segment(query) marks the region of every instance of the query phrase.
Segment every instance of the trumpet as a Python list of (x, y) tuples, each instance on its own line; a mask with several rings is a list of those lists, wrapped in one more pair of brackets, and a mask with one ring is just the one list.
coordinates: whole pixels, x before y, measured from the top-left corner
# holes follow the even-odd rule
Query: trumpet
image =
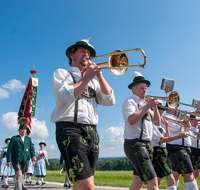
[[(163, 119), (169, 121), (170, 121), (179, 125), (181, 125), (180, 131), (183, 132), (191, 131), (199, 135), (200, 135), (200, 133), (198, 133), (195, 131), (189, 128), (188, 129), (189, 122), (189, 118), (187, 118), (182, 121), (178, 121), (168, 118), (164, 116), (162, 116)], [(196, 140), (200, 140), (200, 138), (198, 138), (189, 134), (187, 134), (193, 138), (198, 139)]]
[[(110, 69), (113, 74), (118, 75), (123, 75), (127, 70), (129, 68), (141, 67), (144, 68), (146, 64), (146, 56), (144, 50), (140, 49), (141, 48), (138, 48), (129, 50), (124, 51), (120, 50), (115, 50), (111, 53), (110, 54), (106, 54), (94, 57), (85, 58), (82, 60), (88, 60), (86, 59), (92, 60), (98, 58), (109, 56), (108, 61), (109, 62), (107, 62), (96, 64), (100, 67), (104, 67), (99, 69), (102, 69), (100, 70)], [(140, 64), (138, 61), (138, 65), (129, 65), (129, 62), (127, 57), (125, 53), (134, 52), (137, 51), (141, 52), (141, 53), (143, 57), (143, 64)], [(109, 67), (106, 67), (107, 66)]]

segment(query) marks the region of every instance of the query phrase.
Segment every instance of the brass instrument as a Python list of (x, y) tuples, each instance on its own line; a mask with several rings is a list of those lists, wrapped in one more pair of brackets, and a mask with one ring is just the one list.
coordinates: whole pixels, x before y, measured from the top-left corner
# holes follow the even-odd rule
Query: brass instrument
[[(189, 118), (187, 118), (182, 121), (178, 121), (168, 118), (164, 116), (162, 116), (162, 118), (168, 121), (170, 121), (179, 125), (181, 125), (181, 129), (180, 127), (181, 132), (185, 132), (190, 130), (191, 131), (192, 131), (197, 134), (200, 135), (200, 133), (198, 133), (195, 131), (189, 128), (188, 127), (189, 122)], [(188, 135), (198, 140), (200, 140), (200, 138), (198, 138), (189, 134)]]
[(147, 95), (147, 98), (152, 98), (150, 97), (162, 100), (167, 102), (168, 107), (166, 106), (159, 105), (159, 107), (168, 108), (176, 111), (180, 111), (177, 108), (179, 104), (192, 107), (196, 108), (197, 107), (196, 112), (185, 112), (186, 114), (193, 115), (200, 117), (200, 108), (197, 106), (191, 105), (179, 102), (180, 98), (179, 94), (175, 91), (172, 91), (169, 95), (168, 97), (163, 97), (155, 96)]
[[(109, 56), (108, 62), (107, 62), (96, 64), (100, 67), (102, 67), (103, 66), (103, 68), (100, 68), (101, 70), (110, 69), (113, 74), (118, 75), (123, 75), (127, 70), (129, 68), (141, 67), (144, 68), (146, 64), (146, 57), (145, 53), (142, 49), (138, 48), (129, 50), (124, 51), (120, 50), (115, 50), (111, 53), (110, 54), (106, 54), (94, 57), (84, 58), (84, 60), (88, 59), (90, 60), (103, 57)], [(129, 65), (128, 60), (128, 59), (125, 53), (134, 52), (136, 51), (140, 51), (142, 53), (143, 59), (143, 64), (141, 64), (138, 62), (140, 64), (136, 65)], [(107, 66), (109, 67), (104, 67), (105, 66)]]

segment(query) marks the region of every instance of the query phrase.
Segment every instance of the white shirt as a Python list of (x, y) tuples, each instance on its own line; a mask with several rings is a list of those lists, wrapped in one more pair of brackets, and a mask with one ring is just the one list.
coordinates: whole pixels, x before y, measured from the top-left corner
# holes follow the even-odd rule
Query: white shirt
[(22, 142), (24, 142), (24, 140), (25, 136), (22, 136), (20, 135)]
[[(166, 147), (166, 143), (160, 143), (160, 140), (163, 136), (164, 138), (164, 134), (166, 133), (166, 131), (163, 125), (157, 126), (153, 125), (153, 135), (151, 143), (152, 147), (153, 147), (159, 146)], [(159, 128), (161, 128), (163, 132), (162, 134), (159, 130)]]
[[(54, 72), (52, 82), (52, 88), (54, 95), (56, 103), (56, 106), (51, 115), (51, 122), (55, 123), (61, 121), (68, 121), (73, 122), (74, 118), (75, 99), (74, 94), (74, 90), (73, 86), (74, 82), (72, 78), (70, 73), (66, 70), (62, 69), (59, 69)], [(79, 100), (78, 101), (78, 114), (77, 123), (88, 124), (96, 125), (98, 123), (97, 104), (97, 103), (94, 97), (89, 99), (81, 95)], [(100, 86), (97, 80), (93, 79), (92, 82), (90, 81), (87, 86), (88, 86), (95, 90), (98, 102), (100, 104), (104, 106), (110, 106), (114, 104), (115, 103), (115, 99), (113, 89), (111, 95), (105, 95), (105, 94), (101, 92)], [(82, 77), (79, 68), (75, 67), (70, 67), (69, 70), (72, 74), (74, 77), (76, 82), (78, 82)]]
[[(171, 136), (175, 136), (180, 134), (181, 132), (181, 125), (175, 123), (171, 121), (168, 121), (168, 127), (170, 135)], [(177, 145), (183, 145), (182, 141), (182, 137), (181, 139), (177, 139), (173, 141), (168, 142), (168, 144)], [(184, 138), (184, 146), (190, 146), (191, 144), (191, 140), (189, 135), (188, 137)], [(180, 120), (175, 116), (171, 114), (167, 113), (166, 112), (166, 117), (174, 120), (180, 122)]]
[[(192, 137), (191, 138), (191, 147), (198, 148), (197, 143), (198, 140)], [(194, 130), (189, 132), (191, 133), (190, 134), (195, 137), (196, 137), (196, 135), (193, 131), (196, 131), (197, 134), (199, 131), (199, 129), (195, 127), (191, 126), (191, 130)], [(199, 145), (200, 147), (200, 143), (199, 141)]]
[[(132, 97), (127, 98), (124, 102), (122, 106), (122, 111), (125, 123), (124, 138), (127, 139), (135, 139), (140, 137), (141, 127), (141, 123), (142, 119), (141, 119), (136, 123), (134, 125), (130, 125), (127, 118), (135, 112), (139, 111), (138, 104), (142, 109), (145, 105), (144, 101), (141, 100), (137, 95), (133, 94)], [(151, 141), (153, 132), (153, 126), (152, 121), (147, 121), (149, 120), (144, 119), (143, 128), (143, 132), (142, 139), (144, 140)], [(150, 109), (148, 111), (151, 115), (153, 119), (153, 110), (152, 112)]]

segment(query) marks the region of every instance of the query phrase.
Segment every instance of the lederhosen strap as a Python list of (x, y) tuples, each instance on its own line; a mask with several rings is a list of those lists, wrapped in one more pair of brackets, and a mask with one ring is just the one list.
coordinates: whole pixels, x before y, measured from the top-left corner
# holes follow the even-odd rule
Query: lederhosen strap
[[(141, 140), (143, 135), (143, 127), (144, 119), (147, 117), (148, 113), (145, 113), (141, 120), (141, 130), (139, 139)], [(140, 105), (138, 104), (140, 103), (138, 103), (133, 99), (137, 104), (139, 111), (141, 109)], [(151, 114), (150, 115), (151, 117)]]
[(197, 140), (197, 147), (199, 150), (199, 140)]
[[(78, 100), (81, 98), (79, 97), (78, 97), (75, 102), (74, 118), (73, 123), (75, 126), (77, 123), (78, 107)], [(68, 71), (70, 74), (74, 82), (75, 83), (76, 83), (75, 79), (71, 72), (69, 71)]]
[[(97, 103), (98, 103), (96, 96), (96, 92), (91, 88), (87, 86), (86, 86), (83, 92), (82, 91), (82, 95), (88, 98), (89, 97), (94, 97)], [(78, 112), (78, 100), (80, 99), (80, 95), (76, 100), (75, 102), (74, 117), (73, 124), (75, 125), (77, 124)], [(71, 72), (69, 71), (68, 71), (70, 74), (72, 78), (74, 83), (76, 83), (75, 79)], [(93, 82), (91, 79), (92, 83), (93, 83)]]

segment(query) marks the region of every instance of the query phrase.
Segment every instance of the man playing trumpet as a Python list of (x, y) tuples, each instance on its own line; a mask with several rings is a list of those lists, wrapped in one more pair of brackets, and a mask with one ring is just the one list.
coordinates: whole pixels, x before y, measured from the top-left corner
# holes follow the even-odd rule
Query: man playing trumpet
[[(125, 100), (122, 106), (122, 111), (125, 122), (124, 139), (125, 137), (124, 146), (124, 150), (126, 155), (129, 159), (133, 165), (134, 169), (134, 174), (132, 183), (130, 189), (133, 190), (138, 190), (143, 186), (143, 182), (147, 182), (147, 190), (158, 190), (158, 186), (156, 174), (151, 161), (152, 159), (152, 153), (153, 153), (151, 145), (153, 125), (160, 126), (160, 117), (157, 106), (158, 104), (158, 100), (153, 98), (149, 100), (149, 102), (145, 105), (144, 100), (145, 102), (145, 97), (147, 89), (150, 85), (150, 81), (146, 80), (142, 74), (138, 72), (134, 72), (135, 76), (132, 83), (127, 87), (132, 90), (133, 95)], [(150, 109), (153, 108), (153, 111)]]

